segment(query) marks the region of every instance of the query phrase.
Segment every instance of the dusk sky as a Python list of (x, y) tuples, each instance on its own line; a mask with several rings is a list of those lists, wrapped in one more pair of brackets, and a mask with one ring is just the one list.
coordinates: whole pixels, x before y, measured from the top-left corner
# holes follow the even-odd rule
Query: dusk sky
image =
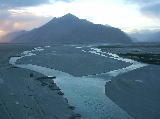
[(119, 28), (123, 31), (128, 33), (137, 31), (158, 30), (160, 31), (160, 0), (0, 0), (0, 36), (1, 36), (7, 33), (19, 30), (31, 30), (34, 28), (41, 27), (39, 26), (43, 25), (49, 21), (54, 17), (60, 17), (68, 13), (70, 13), (80, 18), (81, 19), (86, 19), (96, 24), (107, 24), (111, 26)]

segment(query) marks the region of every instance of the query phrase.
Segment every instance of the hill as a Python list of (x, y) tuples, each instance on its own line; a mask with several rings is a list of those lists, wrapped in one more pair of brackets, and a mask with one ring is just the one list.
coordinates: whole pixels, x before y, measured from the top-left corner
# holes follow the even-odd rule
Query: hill
[(125, 35), (125, 33), (120, 30), (121, 29), (111, 27), (107, 27), (103, 25), (98, 24), (94, 24), (88, 21), (83, 19), (79, 19), (79, 18), (71, 14), (67, 14), (59, 18), (54, 18), (50, 21), (44, 25), (29, 32), (29, 33), (21, 35), (13, 39), (11, 42), (22, 43), (130, 43), (132, 42), (130, 38), (129, 37)]
[(19, 36), (28, 32), (29, 31), (22, 30), (21, 31), (17, 31), (15, 32), (9, 33), (1, 37), (0, 40), (2, 42), (10, 42), (10, 41), (18, 36)]

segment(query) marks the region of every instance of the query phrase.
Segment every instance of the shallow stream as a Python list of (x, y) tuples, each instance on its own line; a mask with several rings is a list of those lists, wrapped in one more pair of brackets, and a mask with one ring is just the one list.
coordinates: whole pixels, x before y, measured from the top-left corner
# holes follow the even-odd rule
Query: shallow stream
[(102, 57), (106, 57), (111, 58), (115, 60), (119, 60), (124, 62), (128, 62), (132, 65), (119, 69), (106, 72), (100, 73), (93, 75), (91, 75), (79, 77), (72, 76), (71, 74), (64, 72), (51, 68), (44, 67), (33, 64), (21, 64), (15, 63), (18, 61), (16, 60), (21, 60), (25, 58), (26, 57), (30, 57), (31, 60), (33, 55), (34, 56), (35, 56), (37, 51), (42, 51), (51, 47), (47, 46), (43, 48), (39, 47), (40, 48), (35, 48), (31, 51), (27, 51), (23, 52), (21, 57), (11, 57), (9, 63), (13, 65), (18, 67), (32, 70), (43, 74), (49, 77), (56, 76), (56, 80), (55, 78), (54, 81), (64, 94), (64, 97), (68, 99), (68, 103), (71, 105), (76, 107), (74, 111), (80, 114), (81, 114), (82, 118), (85, 119), (129, 119), (133, 118), (126, 112), (119, 107), (113, 102), (105, 95), (105, 86), (106, 82), (110, 81), (112, 77), (116, 76), (120, 74), (146, 66), (146, 64), (143, 64), (129, 59), (125, 59), (120, 57), (115, 54), (103, 52), (99, 49), (94, 47), (95, 46), (78, 46), (74, 45), (76, 46), (67, 46), (70, 47), (74, 47), (80, 51), (78, 52), (86, 52), (101, 56)]

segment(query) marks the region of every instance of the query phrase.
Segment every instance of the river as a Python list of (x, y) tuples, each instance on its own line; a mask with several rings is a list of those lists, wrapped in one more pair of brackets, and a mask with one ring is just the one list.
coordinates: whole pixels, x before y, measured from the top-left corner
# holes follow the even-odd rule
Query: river
[[(114, 77), (120, 74), (146, 66), (147, 65), (132, 60), (119, 57), (115, 54), (104, 52), (97, 48), (93, 45), (69, 45), (57, 46), (51, 45), (53, 46), (48, 46), (35, 48), (30, 51), (24, 51), (21, 55), (21, 57), (11, 57), (9, 63), (13, 65), (18, 67), (32, 70), (43, 74), (49, 77), (56, 76), (56, 79), (53, 79), (54, 81), (64, 94), (64, 97), (68, 99), (69, 104), (76, 107), (74, 111), (80, 114), (82, 119), (133, 119), (130, 115), (109, 99), (105, 94), (105, 86), (106, 82), (110, 81), (112, 77)], [(81, 70), (72, 71), (72, 69), (64, 70), (58, 70), (67, 68), (68, 63), (77, 63), (75, 58), (73, 56), (73, 62), (69, 55), (74, 55), (78, 59), (84, 57), (91, 58), (90, 61), (96, 58), (94, 63), (97, 61), (98, 64), (94, 64), (97, 66), (97, 69), (93, 69), (93, 64), (86, 63), (82, 64), (83, 62), (87, 62), (87, 59), (81, 61), (82, 66), (79, 66)], [(44, 64), (41, 66), (42, 62), (35, 62), (35, 59), (39, 57), (43, 58), (44, 55), (44, 59), (47, 57), (54, 57), (57, 63), (56, 55), (59, 59), (57, 60), (61, 61), (60, 58), (64, 58), (69, 57), (65, 62), (61, 62), (61, 64), (66, 66), (61, 67), (59, 65), (54, 64), (55, 68), (50, 68)], [(124, 66), (119, 66), (114, 65), (115, 62), (124, 63), (128, 64)], [(102, 67), (103, 71), (100, 70), (99, 65)], [(87, 67), (91, 67), (89, 71)], [(57, 69), (58, 65), (60, 67), (61, 68)], [(104, 57), (106, 61), (104, 63)], [(79, 71), (83, 71), (78, 74)], [(54, 61), (52, 59), (52, 64)], [(106, 63), (108, 67), (107, 70)], [(108, 63), (109, 60), (110, 66)], [(87, 75), (84, 73), (88, 73)]]

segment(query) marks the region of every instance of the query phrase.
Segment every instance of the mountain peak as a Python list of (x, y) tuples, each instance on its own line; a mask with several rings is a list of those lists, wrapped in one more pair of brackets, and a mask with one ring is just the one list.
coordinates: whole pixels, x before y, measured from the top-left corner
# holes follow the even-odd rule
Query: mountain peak
[(63, 16), (59, 18), (63, 19), (80, 19), (74, 15), (70, 13), (67, 14), (66, 14)]
[(79, 18), (74, 15), (70, 13), (67, 13), (69, 14), (65, 14), (65, 15), (61, 17), (74, 17)]
[(53, 18), (51, 21), (44, 25), (26, 34), (13, 39), (12, 42), (32, 42), (37, 43), (41, 42), (56, 43), (130, 43), (131, 41), (121, 30), (111, 27), (105, 27), (102, 25), (94, 24), (88, 21), (83, 19), (79, 19), (79, 18), (69, 13), (59, 18)]

